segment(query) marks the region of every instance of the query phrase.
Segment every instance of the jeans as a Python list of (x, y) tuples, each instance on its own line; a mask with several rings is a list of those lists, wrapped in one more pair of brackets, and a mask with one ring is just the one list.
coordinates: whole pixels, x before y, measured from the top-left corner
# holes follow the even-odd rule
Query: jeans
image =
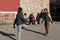
[(17, 40), (21, 40), (21, 36), (22, 26), (24, 27), (28, 27), (27, 26), (26, 24), (21, 24), (23, 25), (19, 25), (17, 30), (18, 30), (17, 36)]

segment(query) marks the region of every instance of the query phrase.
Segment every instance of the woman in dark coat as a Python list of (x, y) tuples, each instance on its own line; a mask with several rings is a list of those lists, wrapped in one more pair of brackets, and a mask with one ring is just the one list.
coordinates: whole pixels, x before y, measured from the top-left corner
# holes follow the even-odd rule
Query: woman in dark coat
[(37, 13), (37, 17), (36, 18), (37, 24), (40, 24), (40, 15), (41, 14)]

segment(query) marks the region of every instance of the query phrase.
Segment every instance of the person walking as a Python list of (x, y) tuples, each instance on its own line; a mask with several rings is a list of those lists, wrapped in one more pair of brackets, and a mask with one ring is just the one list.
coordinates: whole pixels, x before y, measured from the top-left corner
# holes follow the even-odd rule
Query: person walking
[(15, 24), (16, 24), (18, 29), (17, 28), (18, 31), (17, 36), (17, 40), (21, 40), (21, 30), (22, 32), (21, 28), (23, 27), (27, 27), (27, 25), (25, 23), (28, 21), (24, 18), (23, 14), (22, 10), (23, 11), (21, 7), (19, 7), (18, 10), (15, 21), (14, 20), (13, 28), (15, 28)]
[(51, 14), (49, 17), (48, 13), (49, 15), (48, 10), (46, 7), (44, 10), (43, 17), (45, 28), (45, 32), (46, 30), (45, 35), (46, 36), (48, 34), (49, 30), (50, 22), (52, 21)]

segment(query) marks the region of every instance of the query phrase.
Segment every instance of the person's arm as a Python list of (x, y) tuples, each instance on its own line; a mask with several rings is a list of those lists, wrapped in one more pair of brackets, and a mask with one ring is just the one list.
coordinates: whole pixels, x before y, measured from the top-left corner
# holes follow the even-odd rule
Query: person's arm
[(25, 16), (22, 15), (20, 16), (21, 20), (22, 20), (26, 22), (28, 21), (23, 17)]
[(54, 23), (52, 22), (52, 18), (49, 12), (48, 16), (50, 17), (51, 23)]
[(15, 28), (16, 20), (15, 18), (13, 25), (13, 28)]
[(51, 22), (52, 20), (52, 18), (49, 12), (48, 17), (49, 15)]

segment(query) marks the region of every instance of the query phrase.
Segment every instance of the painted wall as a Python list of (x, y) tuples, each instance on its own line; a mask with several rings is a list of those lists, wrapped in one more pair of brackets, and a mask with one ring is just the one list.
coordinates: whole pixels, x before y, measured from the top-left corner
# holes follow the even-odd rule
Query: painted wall
[(20, 5), (20, 0), (0, 0), (0, 11), (17, 11), (17, 9)]
[(20, 5), (20, 0), (0, 0), (0, 23), (5, 22), (9, 22), (10, 23), (14, 22), (15, 16), (15, 15), (17, 12), (18, 8)]

